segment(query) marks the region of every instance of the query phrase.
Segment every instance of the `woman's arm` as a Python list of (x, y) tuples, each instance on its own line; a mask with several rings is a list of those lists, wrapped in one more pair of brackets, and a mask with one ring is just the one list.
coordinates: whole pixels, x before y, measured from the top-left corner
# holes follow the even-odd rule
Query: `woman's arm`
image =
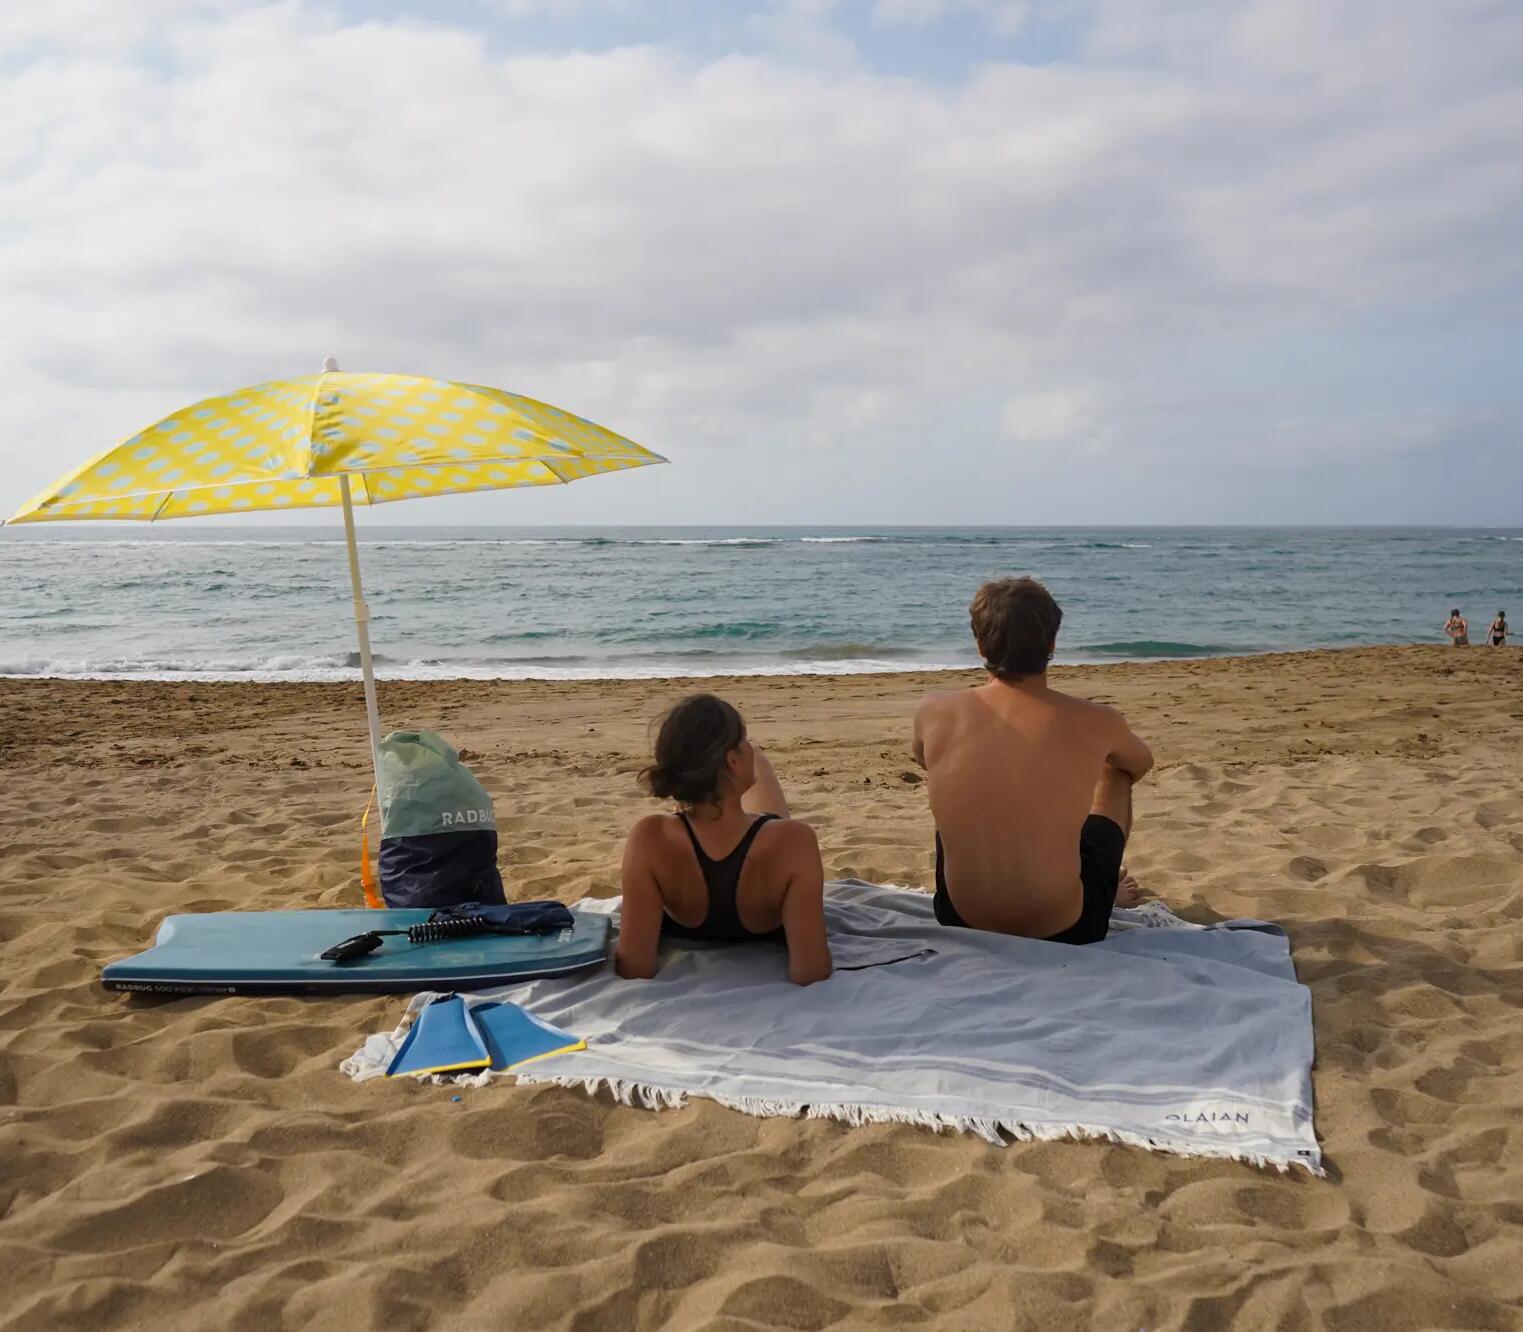
[(663, 911), (662, 899), (654, 870), (654, 848), (660, 835), (661, 815), (653, 815), (640, 819), (632, 829), (626, 843), (621, 873), (622, 893), (621, 921), (614, 959), (616, 974), (626, 979), (650, 979), (656, 973)]
[(832, 975), (833, 967), (823, 912), (823, 868), (816, 836), (809, 824), (791, 821), (778, 827), (787, 837), (786, 851), (789, 876), (781, 908), (782, 921), (789, 954), (789, 978), (798, 985), (809, 985)]
[(770, 762), (759, 746), (753, 744), (755, 782), (742, 796), (742, 808), (749, 813), (770, 813), (786, 820), (790, 815), (788, 803)]

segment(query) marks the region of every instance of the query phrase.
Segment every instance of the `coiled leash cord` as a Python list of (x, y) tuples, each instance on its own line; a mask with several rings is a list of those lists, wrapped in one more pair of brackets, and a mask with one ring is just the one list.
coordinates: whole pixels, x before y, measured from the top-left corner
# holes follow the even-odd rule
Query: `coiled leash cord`
[(404, 937), (414, 946), (452, 939), (487, 934), (526, 936), (553, 934), (576, 928), (574, 915), (561, 902), (545, 901), (493, 905), (472, 901), (436, 910), (428, 920), (404, 928), (367, 931), (340, 942), (321, 954), (322, 959), (340, 963), (361, 959), (381, 948), (386, 937)]
[(320, 955), (322, 959), (341, 962), (365, 956), (381, 947), (385, 937), (406, 937), (411, 944), (425, 944), (452, 938), (495, 932), (493, 925), (481, 916), (471, 915), (452, 915), (438, 918), (402, 929), (368, 931), (351, 937), (333, 946)]
[(404, 933), (412, 944), (430, 943), (449, 938), (491, 932), (491, 926), (483, 917), (476, 915), (457, 915), (459, 916), (438, 917), (398, 932)]

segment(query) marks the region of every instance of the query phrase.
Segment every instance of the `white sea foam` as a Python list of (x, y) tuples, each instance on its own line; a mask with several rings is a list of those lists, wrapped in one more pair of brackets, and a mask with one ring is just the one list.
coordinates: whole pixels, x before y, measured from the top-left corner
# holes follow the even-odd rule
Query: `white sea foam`
[(646, 538), (621, 540), (612, 538), (606, 539), (599, 543), (616, 545), (689, 546), (758, 546), (775, 544), (775, 539), (758, 537), (730, 537), (726, 538)]
[[(489, 680), (537, 680), (554, 681), (683, 678), (726, 676), (793, 676), (878, 674), (967, 669), (970, 663), (941, 660), (917, 661), (863, 657), (846, 659), (705, 661), (701, 664), (678, 658), (635, 661), (614, 659), (560, 664), (542, 662), (447, 662), (420, 660), (376, 665), (377, 679), (400, 681)], [(341, 664), (336, 657), (279, 656), (250, 662), (217, 661), (37, 659), (0, 663), (0, 678), (46, 678), (90, 681), (229, 682), (342, 682), (360, 679), (359, 668)]]
[[(29, 548), (40, 551), (62, 548), (113, 549), (137, 549), (154, 548), (163, 550), (250, 548), (290, 550), (313, 545), (344, 546), (344, 538), (330, 535), (278, 540), (244, 539), (186, 539), (163, 537), (92, 539), (60, 538), (49, 532), (46, 537), (36, 534), (9, 538), (12, 550)], [(418, 542), (427, 545), (441, 544), (434, 542)]]
[(362, 538), (361, 543), (365, 549), (408, 548), (423, 548), (427, 549), (458, 548), (508, 547), (587, 544), (581, 538), (525, 538), (509, 539), (487, 538), (469, 538), (434, 540), (397, 539), (385, 538), (366, 540)]

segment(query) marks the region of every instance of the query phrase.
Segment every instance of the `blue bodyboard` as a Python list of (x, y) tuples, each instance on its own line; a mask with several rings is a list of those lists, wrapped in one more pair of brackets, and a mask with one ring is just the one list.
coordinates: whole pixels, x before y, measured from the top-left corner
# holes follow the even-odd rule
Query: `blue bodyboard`
[(484, 934), (414, 945), (404, 938), (387, 938), (379, 951), (341, 964), (325, 960), (318, 955), (344, 939), (368, 930), (404, 928), (427, 921), (433, 912), (422, 909), (229, 912), (167, 916), (151, 949), (103, 968), (102, 982), (109, 990), (169, 994), (323, 994), (469, 990), (537, 977), (567, 974), (605, 962), (610, 930), (607, 916), (575, 912), (573, 925), (556, 933), (526, 936)]

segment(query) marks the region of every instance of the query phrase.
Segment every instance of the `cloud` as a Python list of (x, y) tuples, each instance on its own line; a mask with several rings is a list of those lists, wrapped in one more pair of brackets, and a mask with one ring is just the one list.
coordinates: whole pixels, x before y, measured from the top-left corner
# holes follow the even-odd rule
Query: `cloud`
[(874, 0), (872, 15), (875, 22), (888, 25), (928, 26), (954, 15), (967, 14), (983, 19), (1000, 35), (1009, 36), (1018, 32), (1031, 15), (1033, 5), (1025, 0)]
[(171, 27), (226, 18), (236, 11), (236, 0), (34, 0), (17, 0), (0, 8), (0, 57), (28, 52), (40, 53), (63, 48), (69, 52), (121, 50), (154, 38)]
[(485, 0), (489, 8), (516, 17), (543, 15), (560, 18), (609, 10), (628, 10), (633, 6), (634, 0)]
[(1003, 435), (1017, 443), (1042, 445), (1056, 443), (1069, 446), (1085, 441), (1094, 433), (1095, 423), (1091, 406), (1084, 396), (1073, 391), (1050, 390), (1019, 395), (1005, 405), (1002, 420)]
[[(1257, 0), (1223, 19), (1217, 7), (1099, 5), (1077, 61), (1040, 67), (990, 62), (949, 86), (864, 66), (832, 5), (796, 0), (762, 16), (830, 39), (806, 55), (696, 57), (675, 42), (589, 53), (527, 52), (482, 28), (347, 17), (318, 3), (219, 5), (161, 0), (152, 33), (138, 6), (110, 40), (71, 40), (62, 23), (0, 27), (0, 42), (51, 44), (0, 77), (0, 352), (10, 388), (0, 406), (6, 512), (62, 466), (191, 398), (264, 378), (310, 372), (329, 352), (353, 368), (392, 368), (492, 382), (561, 402), (669, 454), (679, 466), (538, 504), (552, 517), (742, 520), (1083, 520), (1118, 511), (1165, 520), (1254, 517), (1253, 494), (1226, 482), (1194, 492), (1162, 477), (1171, 469), (1252, 469), (1276, 457), (1308, 470), (1356, 455), (1365, 469), (1408, 468), (1374, 386), (1307, 374), (1286, 380), (1282, 347), (1358, 327), (1379, 346), (1381, 321), (1439, 320), (1438, 352), (1523, 292), (1523, 180), (1512, 138), (1523, 117), (1523, 27), (1507, 8), (1467, 10), (1451, 23), (1416, 1), (1393, 5), (1374, 36), (1344, 0)], [(1413, 407), (1435, 421), (1462, 420), (1475, 484), (1517, 425), (1517, 396), (1500, 378)], [(1366, 489), (1337, 472), (1343, 513), (1375, 519)], [(504, 511), (493, 499), (453, 501), (439, 515), (488, 521)], [(897, 4), (879, 17), (929, 23), (934, 5)], [(1039, 505), (1018, 467), (1041, 466)]]

